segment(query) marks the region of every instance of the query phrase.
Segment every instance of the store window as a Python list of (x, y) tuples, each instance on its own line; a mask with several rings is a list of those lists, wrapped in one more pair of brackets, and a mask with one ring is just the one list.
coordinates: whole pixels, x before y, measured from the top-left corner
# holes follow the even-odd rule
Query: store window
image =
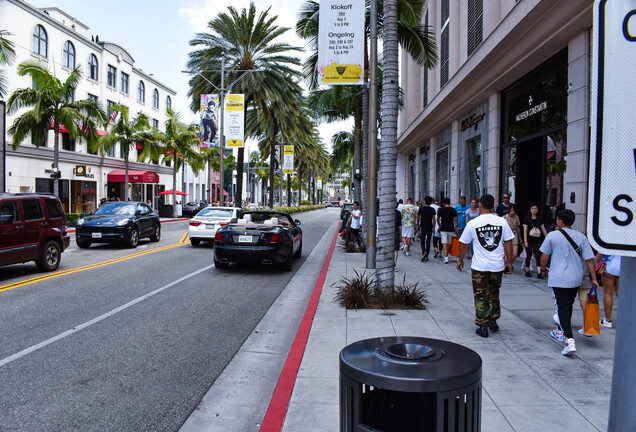
[(415, 155), (412, 155), (412, 161), (410, 155), (409, 158), (410, 162), (409, 164), (408, 187), (408, 191), (407, 193), (408, 197), (415, 198), (416, 173), (415, 159)]
[(469, 165), (469, 195), (471, 199), (473, 198), (478, 199), (482, 195), (481, 178), (481, 168), (482, 164), (481, 155), (481, 136), (477, 136), (467, 142), (466, 149), (468, 152), (467, 158)]
[(113, 66), (112, 65), (108, 65), (107, 72), (107, 86), (114, 88), (116, 88), (116, 77), (117, 69)]
[(33, 32), (33, 41), (32, 52), (46, 59), (48, 55), (48, 37), (46, 32), (44, 28), (40, 25), (35, 25)]
[(76, 141), (69, 138), (69, 134), (67, 133), (61, 133), (62, 139), (62, 149), (66, 151), (73, 151), (73, 153), (76, 149), (75, 142)]
[(130, 93), (129, 92), (129, 75), (123, 72), (121, 74), (121, 91), (126, 94)]
[(423, 198), (429, 195), (429, 142), (427, 141), (426, 145), (420, 149), (421, 158), (420, 175), (420, 199), (425, 199)]
[(93, 54), (92, 53), (89, 57), (88, 64), (88, 77), (93, 80), (98, 81), (99, 78), (98, 63), (97, 57)]
[(138, 88), (138, 101), (143, 103), (144, 101), (145, 103), (145, 86), (143, 82), (144, 81), (139, 81)]
[(436, 191), (436, 197), (441, 202), (445, 197), (449, 196), (449, 148), (448, 145), (436, 152)]
[(64, 45), (63, 52), (63, 66), (69, 69), (74, 69), (76, 60), (76, 53), (74, 45), (70, 41), (66, 41)]

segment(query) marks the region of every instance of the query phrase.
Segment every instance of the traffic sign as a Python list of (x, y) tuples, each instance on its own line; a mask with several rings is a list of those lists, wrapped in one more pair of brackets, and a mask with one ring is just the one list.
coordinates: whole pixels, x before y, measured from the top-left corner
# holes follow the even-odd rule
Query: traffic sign
[(591, 108), (590, 184), (588, 200), (588, 235), (593, 245), (603, 253), (636, 257), (636, 112), (633, 107), (636, 100), (636, 82), (633, 78), (636, 61), (636, 0), (595, 0), (594, 7)]

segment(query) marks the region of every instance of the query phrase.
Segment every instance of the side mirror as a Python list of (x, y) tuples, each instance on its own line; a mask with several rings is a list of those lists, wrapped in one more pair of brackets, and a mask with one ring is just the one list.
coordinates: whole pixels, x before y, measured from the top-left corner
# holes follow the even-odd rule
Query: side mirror
[(295, 222), (296, 225), (301, 225), (301, 221), (297, 219), (293, 221)]
[(13, 215), (0, 215), (0, 225), (11, 224), (13, 223)]
[(135, 217), (136, 215), (137, 217), (141, 215), (141, 210), (137, 210), (135, 213)]
[(233, 224), (238, 222), (238, 219), (237, 218), (233, 218), (230, 220), (230, 224), (231, 223)]

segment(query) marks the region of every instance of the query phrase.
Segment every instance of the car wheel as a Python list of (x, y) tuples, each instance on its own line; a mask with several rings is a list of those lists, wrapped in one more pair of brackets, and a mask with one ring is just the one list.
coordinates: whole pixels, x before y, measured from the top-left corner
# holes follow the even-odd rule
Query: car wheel
[(290, 253), (287, 258), (285, 262), (281, 266), (283, 270), (287, 271), (291, 271), (293, 266), (293, 255), (294, 254)]
[(88, 240), (76, 237), (76, 243), (79, 248), (86, 249), (90, 247), (92, 243), (90, 240)]
[(230, 263), (226, 263), (218, 261), (215, 257), (214, 259), (214, 263), (215, 267), (220, 269), (223, 268), (228, 268), (229, 264)]
[(44, 245), (41, 257), (35, 262), (37, 267), (40, 271), (48, 272), (56, 270), (59, 265), (61, 257), (61, 250), (59, 245), (56, 241), (50, 240)]
[(301, 239), (299, 247), (294, 257), (299, 258), (301, 257), (302, 253), (302, 241)]
[(161, 226), (159, 223), (155, 228), (154, 232), (150, 237), (150, 241), (153, 242), (159, 242), (161, 237)]
[(131, 248), (136, 248), (139, 242), (139, 235), (138, 231), (136, 227), (132, 227), (130, 235), (128, 241), (128, 246)]
[(197, 247), (199, 246), (201, 241), (200, 239), (192, 238), (190, 240), (191, 244), (193, 247)]

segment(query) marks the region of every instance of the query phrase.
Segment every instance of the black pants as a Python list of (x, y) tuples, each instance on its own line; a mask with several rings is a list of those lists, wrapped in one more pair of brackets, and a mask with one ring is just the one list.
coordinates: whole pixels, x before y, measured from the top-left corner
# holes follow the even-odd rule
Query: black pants
[(425, 230), (427, 229), (422, 228), (421, 233), (421, 246), (422, 252), (424, 255), (428, 255), (430, 250), (431, 239), (432, 235), (432, 229)]
[(541, 266), (540, 265), (540, 261), (542, 253), (539, 250), (542, 244), (542, 237), (534, 237), (528, 236), (528, 246), (526, 249), (525, 267), (529, 268), (532, 256), (536, 257), (535, 258), (537, 267)]
[(440, 237), (434, 236), (433, 239), (433, 245), (435, 249), (440, 251), (442, 250), (441, 235)]
[(349, 238), (351, 241), (355, 241), (358, 246), (361, 246), (360, 229), (356, 229), (349, 227), (350, 231)]
[(553, 287), (551, 288), (555, 304), (555, 309), (559, 319), (559, 327), (563, 332), (565, 337), (569, 338), (573, 338), (573, 334), (571, 324), (571, 318), (573, 310), (573, 305), (578, 293), (578, 287), (574, 288), (563, 288)]

